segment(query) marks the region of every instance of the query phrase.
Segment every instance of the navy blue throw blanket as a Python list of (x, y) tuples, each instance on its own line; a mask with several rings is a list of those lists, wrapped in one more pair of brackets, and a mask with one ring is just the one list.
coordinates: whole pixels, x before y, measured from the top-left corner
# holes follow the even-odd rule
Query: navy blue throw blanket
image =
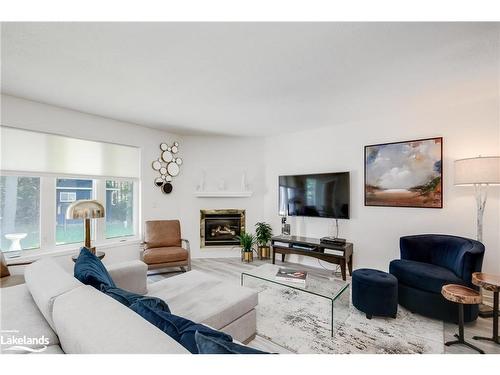
[(99, 290), (101, 289), (101, 285), (104, 285), (108, 287), (116, 287), (111, 277), (99, 258), (95, 255), (91, 253), (89, 249), (82, 247), (79, 255), (75, 263), (74, 272), (74, 277), (84, 284), (90, 285)]

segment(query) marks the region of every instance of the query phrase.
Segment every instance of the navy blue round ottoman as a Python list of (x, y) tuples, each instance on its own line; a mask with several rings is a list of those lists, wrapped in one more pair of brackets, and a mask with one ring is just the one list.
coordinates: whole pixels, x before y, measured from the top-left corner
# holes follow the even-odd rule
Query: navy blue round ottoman
[(396, 318), (398, 302), (398, 282), (395, 276), (385, 272), (367, 268), (355, 270), (352, 275), (352, 302), (355, 307), (365, 313), (367, 318), (370, 319), (374, 316), (388, 316)]

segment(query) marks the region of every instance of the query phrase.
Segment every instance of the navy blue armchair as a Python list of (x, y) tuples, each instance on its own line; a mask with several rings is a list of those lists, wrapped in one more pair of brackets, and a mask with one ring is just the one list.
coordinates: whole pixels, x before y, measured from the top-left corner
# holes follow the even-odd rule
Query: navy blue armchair
[[(389, 272), (398, 279), (398, 303), (413, 312), (433, 318), (451, 322), (458, 322), (458, 309), (456, 305), (441, 296), (441, 287), (446, 284), (458, 284), (477, 289), (471, 282), (472, 273), (481, 271), (483, 258), (485, 249), (483, 244), (474, 240), (456, 236), (433, 234), (425, 234), (423, 235), (406, 236), (400, 238), (400, 260), (394, 260), (390, 263)], [(477, 319), (478, 311), (478, 305), (464, 305), (464, 320), (468, 322)]]

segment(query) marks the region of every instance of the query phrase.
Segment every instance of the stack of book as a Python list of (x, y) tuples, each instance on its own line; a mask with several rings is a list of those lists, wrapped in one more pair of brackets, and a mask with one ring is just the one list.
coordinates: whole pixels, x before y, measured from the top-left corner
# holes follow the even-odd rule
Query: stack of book
[(300, 270), (296, 270), (285, 268), (280, 268), (277, 273), (276, 276), (276, 280), (281, 281), (300, 284), (300, 285), (305, 286), (306, 283), (307, 271)]

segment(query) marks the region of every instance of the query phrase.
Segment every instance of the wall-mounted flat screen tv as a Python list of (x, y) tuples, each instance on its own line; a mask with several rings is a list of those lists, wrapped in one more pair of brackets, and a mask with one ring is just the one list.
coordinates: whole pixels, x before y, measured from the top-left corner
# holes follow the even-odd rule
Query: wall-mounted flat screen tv
[(279, 176), (279, 215), (297, 216), (318, 217), (342, 219), (349, 219), (349, 213), (350, 191), (349, 183), (350, 177), (349, 172), (342, 172), (338, 173), (330, 173), (299, 175)]

